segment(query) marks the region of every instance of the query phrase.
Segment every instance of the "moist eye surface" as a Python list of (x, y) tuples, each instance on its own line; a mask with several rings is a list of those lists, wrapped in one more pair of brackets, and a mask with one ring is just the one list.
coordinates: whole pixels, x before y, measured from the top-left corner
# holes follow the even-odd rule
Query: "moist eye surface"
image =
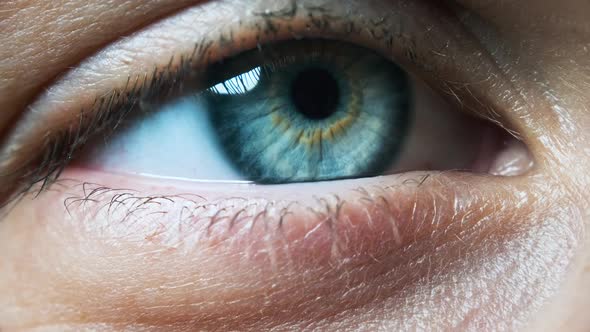
[[(211, 66), (211, 76), (232, 76), (212, 86), (196, 102), (207, 110), (223, 151), (235, 169), (249, 180), (266, 183), (301, 182), (376, 175), (383, 173), (394, 160), (404, 141), (411, 117), (411, 103), (410, 86), (406, 73), (395, 64), (369, 50), (342, 42), (313, 40), (302, 40), (277, 43), (239, 55), (226, 62)], [(241, 72), (236, 75), (227, 73)]]
[(265, 184), (324, 181), (377, 176), (417, 170), (465, 170), (479, 172), (487, 172), (506, 137), (482, 121), (458, 112), (435, 92), (399, 67), (395, 62), (372, 51), (346, 42), (321, 39), (300, 39), (265, 44), (202, 67), (188, 70), (172, 81), (157, 80), (149, 94), (134, 103), (131, 116), (116, 122), (117, 129), (113, 136), (90, 142), (77, 163), (78, 167), (118, 173), (199, 181), (246, 181)]

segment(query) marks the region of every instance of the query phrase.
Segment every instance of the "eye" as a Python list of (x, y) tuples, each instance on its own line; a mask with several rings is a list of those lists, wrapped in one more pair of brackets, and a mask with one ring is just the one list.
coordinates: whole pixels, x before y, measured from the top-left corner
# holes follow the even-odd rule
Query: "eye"
[[(418, 170), (462, 170), (504, 175), (519, 175), (531, 167), (531, 161), (523, 144), (484, 118), (492, 118), (497, 124), (496, 112), (463, 112), (454, 107), (468, 105), (470, 99), (484, 106), (486, 95), (470, 87), (461, 95), (449, 86), (452, 78), (460, 82), (462, 77), (474, 75), (451, 61), (476, 53), (474, 44), (450, 47), (450, 33), (441, 28), (429, 32), (441, 34), (438, 38), (423, 35), (423, 24), (443, 25), (426, 6), (396, 7), (398, 11), (391, 11), (391, 4), (377, 2), (370, 4), (354, 4), (367, 18), (349, 18), (336, 6), (288, 6), (260, 12), (253, 9), (244, 14), (230, 3), (198, 7), (111, 46), (67, 75), (31, 106), (33, 110), (15, 129), (17, 144), (6, 145), (19, 153), (8, 164), (10, 179), (26, 189), (37, 183), (50, 184), (66, 167), (115, 173), (196, 180), (247, 181), (269, 184), (322, 181), (368, 177)], [(241, 19), (230, 21), (225, 29), (213, 29), (209, 20), (222, 7)], [(377, 21), (370, 19), (386, 8), (392, 15)], [(421, 21), (405, 21), (407, 15), (421, 17)], [(36, 140), (32, 132), (44, 139)]]
[[(396, 158), (405, 141), (412, 117), (411, 85), (406, 73), (393, 63), (368, 50), (345, 43), (320, 40), (301, 40), (263, 46), (212, 66), (205, 71), (202, 85), (210, 88), (158, 105), (140, 107), (147, 115), (115, 139), (115, 150), (108, 142), (101, 153), (91, 153), (96, 168), (116, 168), (121, 171), (145, 173), (153, 172), (160, 175), (199, 177), (206, 180), (214, 176), (232, 176), (231, 172), (218, 174), (220, 169), (230, 169), (238, 176), (257, 182), (276, 183), (327, 180), (383, 174)], [(220, 166), (212, 168), (201, 166), (197, 159), (209, 160)], [(121, 156), (134, 150), (134, 157), (122, 164)], [(157, 159), (143, 147), (149, 143), (151, 152), (162, 151)], [(183, 128), (187, 131), (183, 135), (174, 134), (175, 128)], [(164, 152), (174, 145), (179, 146), (171, 155)], [(182, 154), (195, 155), (193, 160), (183, 159)], [(168, 165), (182, 165), (182, 169), (167, 169)], [(116, 154), (116, 150), (124, 150), (123, 154)], [(171, 140), (164, 145), (158, 142)], [(156, 142), (151, 137), (161, 137)]]
[[(409, 94), (409, 83), (405, 73), (394, 64), (366, 50), (345, 44), (317, 41), (299, 41), (277, 45), (262, 53), (254, 51), (234, 59), (237, 65), (249, 57), (260, 58), (252, 64), (258, 67), (213, 87), (206, 102), (211, 110), (213, 127), (228, 158), (239, 172), (254, 181), (279, 182), (328, 180), (382, 174), (395, 157), (402, 144), (410, 121)], [(258, 83), (252, 88), (245, 84), (244, 80)], [(223, 65), (218, 71), (224, 73)]]
[[(453, 116), (448, 106), (396, 64), (371, 50), (348, 43), (318, 39), (303, 39), (266, 44), (211, 65), (203, 71), (192, 89), (185, 89), (182, 95), (156, 103), (144, 102), (138, 106), (138, 116), (123, 121), (123, 128), (110, 139), (97, 141), (78, 166), (106, 171), (205, 180), (246, 180), (262, 183), (289, 183), (375, 176), (399, 171), (404, 167), (409, 170), (452, 167), (466, 170), (472, 168), (483, 142), (483, 136), (477, 133), (484, 126), (478, 121), (465, 115)], [(448, 151), (448, 156), (428, 154), (431, 150)]]

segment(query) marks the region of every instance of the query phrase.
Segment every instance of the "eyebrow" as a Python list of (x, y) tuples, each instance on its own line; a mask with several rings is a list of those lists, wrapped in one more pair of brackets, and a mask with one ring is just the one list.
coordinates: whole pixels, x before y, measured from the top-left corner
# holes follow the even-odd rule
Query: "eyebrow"
[(2, 108), (0, 115), (0, 132), (4, 132), (18, 113), (22, 111), (30, 100), (59, 75), (93, 53), (97, 52), (103, 46), (152, 22), (190, 5), (197, 4), (206, 0), (166, 0), (152, 1), (130, 0), (125, 1), (111, 0), (58, 0), (54, 1), (34, 0), (16, 0), (0, 2), (0, 42), (3, 46), (0, 50), (0, 104)]

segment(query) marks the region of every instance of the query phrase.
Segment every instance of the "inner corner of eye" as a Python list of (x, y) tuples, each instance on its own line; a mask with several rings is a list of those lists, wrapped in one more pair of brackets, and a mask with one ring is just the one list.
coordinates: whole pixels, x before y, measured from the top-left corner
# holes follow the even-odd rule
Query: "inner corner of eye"
[[(78, 167), (110, 172), (215, 181), (233, 181), (244, 180), (270, 184), (319, 181), (377, 176), (408, 171), (459, 170), (510, 176), (522, 174), (532, 165), (527, 148), (503, 129), (454, 109), (438, 94), (395, 63), (371, 50), (343, 42), (314, 39), (304, 39), (279, 42), (240, 54), (210, 66), (199, 79), (199, 84), (188, 84), (207, 88), (184, 91), (182, 95), (157, 103), (139, 103), (138, 109), (118, 125), (118, 130), (107, 139), (100, 137), (86, 147), (77, 162)], [(143, 109), (145, 104), (152, 105), (149, 110)], [(160, 84), (174, 84), (165, 80)]]

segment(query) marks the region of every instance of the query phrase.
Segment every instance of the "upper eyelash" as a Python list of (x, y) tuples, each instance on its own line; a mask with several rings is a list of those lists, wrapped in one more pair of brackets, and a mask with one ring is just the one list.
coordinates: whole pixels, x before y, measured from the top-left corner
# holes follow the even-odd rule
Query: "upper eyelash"
[[(186, 58), (180, 57), (180, 63), (177, 67), (173, 67), (174, 57), (170, 60), (169, 65), (162, 69), (155, 68), (151, 75), (139, 75), (134, 79), (129, 78), (124, 88), (115, 90), (105, 96), (97, 98), (91, 107), (80, 111), (76, 123), (47, 137), (44, 146), (44, 153), (37, 166), (31, 172), (25, 173), (23, 177), (29, 178), (30, 182), (23, 189), (21, 193), (29, 191), (37, 184), (41, 184), (37, 191), (41, 192), (57, 179), (61, 174), (63, 170), (75, 156), (76, 152), (87, 143), (90, 138), (96, 135), (103, 135), (107, 139), (136, 107), (140, 103), (151, 100), (154, 94), (161, 95), (167, 95), (178, 88), (178, 85), (192, 69), (190, 64), (194, 58)], [(196, 50), (206, 49), (198, 45), (194, 46)]]
[[(15, 198), (32, 191), (38, 194), (42, 192), (58, 179), (64, 169), (75, 156), (78, 151), (93, 137), (100, 135), (108, 138), (123, 120), (134, 110), (139, 103), (146, 102), (164, 96), (169, 96), (179, 90), (187, 78), (199, 74), (199, 68), (194, 64), (203, 63), (205, 67), (208, 63), (208, 52), (215, 42), (205, 40), (195, 44), (192, 53), (186, 56), (172, 57), (166, 66), (162, 68), (155, 66), (151, 72), (146, 72), (129, 78), (123, 88), (115, 89), (103, 96), (96, 98), (92, 106), (79, 112), (77, 118), (66, 128), (54, 131), (45, 136), (41, 149), (42, 153), (40, 157), (31, 160), (20, 169), (25, 171), (15, 174), (10, 174), (17, 186), (16, 193), (0, 201), (0, 208)], [(346, 18), (331, 15), (329, 9), (321, 6), (307, 6), (303, 8), (308, 12), (307, 18), (312, 25), (321, 30), (328, 30), (335, 20), (350, 33), (360, 33), (360, 23)], [(265, 23), (259, 29), (257, 40), (262, 39), (262, 35), (272, 34), (276, 27), (273, 19), (292, 19), (297, 16), (299, 5), (293, 0), (287, 7), (270, 12), (256, 13)], [(373, 38), (381, 42), (389, 35), (392, 40), (394, 32), (381, 27), (382, 22), (367, 20), (367, 28)], [(405, 57), (412, 63), (419, 62), (411, 39), (404, 39)], [(231, 43), (234, 37), (230, 31), (229, 36), (223, 35), (219, 36), (218, 44)], [(383, 33), (377, 33), (380, 28)]]

